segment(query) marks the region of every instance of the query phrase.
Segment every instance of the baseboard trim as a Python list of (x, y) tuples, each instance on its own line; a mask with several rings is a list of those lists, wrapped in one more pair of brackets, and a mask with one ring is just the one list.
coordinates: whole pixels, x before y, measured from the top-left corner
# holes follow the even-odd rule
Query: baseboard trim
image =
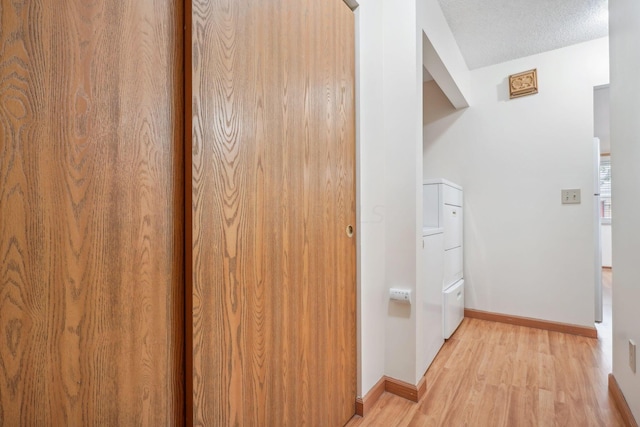
[(610, 373), (608, 377), (608, 386), (609, 392), (612, 397), (615, 404), (619, 410), (625, 423), (629, 427), (638, 427), (638, 425), (625, 398), (613, 373)]
[(360, 416), (365, 416), (370, 410), (380, 397), (385, 390), (386, 378), (384, 375), (369, 391), (365, 396), (361, 398), (359, 396), (356, 400), (356, 414)]
[(423, 376), (416, 386), (390, 377), (386, 377), (385, 390), (386, 391), (414, 402), (418, 402), (424, 394), (426, 390), (426, 378)]
[(384, 375), (371, 389), (363, 398), (356, 398), (356, 414), (363, 417), (366, 415), (379, 399), (383, 392), (387, 392), (417, 403), (426, 392), (426, 378), (424, 375), (416, 386)]
[(597, 338), (597, 330), (595, 326), (591, 327), (582, 326), (562, 323), (543, 320), (517, 316), (503, 314), (471, 309), (465, 309), (464, 312), (465, 317), (473, 318), (492, 321), (509, 324), (565, 333), (593, 338)]

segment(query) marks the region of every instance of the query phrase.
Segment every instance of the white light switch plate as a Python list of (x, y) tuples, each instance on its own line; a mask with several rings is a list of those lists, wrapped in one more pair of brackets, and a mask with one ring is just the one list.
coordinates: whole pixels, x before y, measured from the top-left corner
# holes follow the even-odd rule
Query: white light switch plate
[(561, 196), (562, 204), (581, 204), (581, 189), (562, 189), (561, 192)]

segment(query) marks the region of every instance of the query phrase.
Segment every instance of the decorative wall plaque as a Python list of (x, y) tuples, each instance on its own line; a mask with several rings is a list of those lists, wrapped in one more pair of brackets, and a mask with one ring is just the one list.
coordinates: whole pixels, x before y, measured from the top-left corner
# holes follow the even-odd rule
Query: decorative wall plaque
[(538, 93), (537, 78), (537, 69), (533, 69), (531, 70), (515, 74), (509, 76), (509, 82), (510, 98), (514, 98)]

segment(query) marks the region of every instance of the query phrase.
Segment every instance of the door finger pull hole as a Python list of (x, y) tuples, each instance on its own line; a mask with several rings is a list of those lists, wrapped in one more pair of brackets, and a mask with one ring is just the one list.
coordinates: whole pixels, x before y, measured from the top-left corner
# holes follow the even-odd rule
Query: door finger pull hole
[(348, 225), (346, 228), (346, 233), (349, 238), (353, 237), (354, 229), (352, 225)]

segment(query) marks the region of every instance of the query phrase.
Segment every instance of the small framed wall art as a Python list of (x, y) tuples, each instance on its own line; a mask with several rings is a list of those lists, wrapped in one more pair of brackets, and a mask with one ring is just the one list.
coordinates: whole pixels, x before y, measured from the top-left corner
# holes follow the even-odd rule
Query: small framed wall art
[(537, 76), (537, 69), (533, 69), (527, 71), (515, 74), (509, 76), (509, 86), (510, 98), (515, 98), (538, 93)]

